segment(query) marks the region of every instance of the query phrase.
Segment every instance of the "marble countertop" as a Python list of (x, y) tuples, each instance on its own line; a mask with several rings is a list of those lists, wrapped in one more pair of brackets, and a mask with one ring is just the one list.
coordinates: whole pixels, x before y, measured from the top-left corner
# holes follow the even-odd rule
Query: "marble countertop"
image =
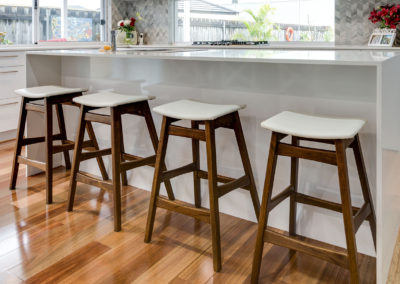
[(0, 45), (0, 52), (26, 51), (43, 50), (47, 50), (68, 49), (91, 49), (95, 48), (96, 49), (101, 47), (102, 45), (97, 43), (95, 44), (87, 44), (73, 43), (71, 44), (65, 43), (61, 44), (52, 44), (30, 45)]
[(267, 63), (306, 64), (339, 65), (376, 66), (387, 60), (400, 55), (399, 53), (393, 51), (373, 50), (298, 50), (276, 49), (232, 49), (228, 48), (220, 49), (187, 49), (180, 47), (170, 48), (172, 47), (165, 48), (152, 46), (151, 48), (121, 49), (115, 52), (102, 52), (96, 49), (53, 50), (33, 51), (28, 51), (27, 54), (37, 55), (58, 56), (106, 57), (111, 58), (132, 58), (155, 59), (185, 60), (194, 61), (244, 62)]
[(155, 44), (139, 46), (131, 46), (128, 48), (134, 49), (147, 48), (178, 48), (201, 49), (224, 49), (228, 48), (233, 49), (280, 49), (311, 50), (373, 50), (392, 51), (396, 51), (400, 52), (400, 47), (385, 47), (362, 45), (337, 45), (334, 43), (326, 43), (324, 42), (320, 43), (298, 42), (293, 42), (289, 43), (285, 42), (273, 42), (268, 45), (235, 45), (231, 46), (203, 45), (193, 45), (189, 43), (162, 44)]

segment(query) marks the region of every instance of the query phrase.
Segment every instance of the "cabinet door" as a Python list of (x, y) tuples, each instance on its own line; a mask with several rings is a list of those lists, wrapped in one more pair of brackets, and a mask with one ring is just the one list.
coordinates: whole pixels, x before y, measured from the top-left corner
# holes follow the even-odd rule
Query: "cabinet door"
[(17, 129), (17, 126), (19, 117), (20, 99), (15, 99), (13, 100), (6, 100), (0, 101), (0, 132), (3, 132)]
[(26, 81), (25, 66), (19, 66), (15, 67), (0, 67), (0, 100), (4, 99), (15, 98), (16, 96), (14, 92), (17, 89), (24, 88), (26, 85)]
[(25, 65), (25, 53), (23, 52), (1, 52), (0, 50), (0, 67), (20, 66)]

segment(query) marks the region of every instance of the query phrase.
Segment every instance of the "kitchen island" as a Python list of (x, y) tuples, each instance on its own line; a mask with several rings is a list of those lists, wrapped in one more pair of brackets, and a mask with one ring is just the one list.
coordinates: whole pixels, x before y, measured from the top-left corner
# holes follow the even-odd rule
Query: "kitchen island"
[[(240, 49), (182, 50), (154, 48), (153, 50), (105, 52), (94, 50), (57, 50), (27, 52), (27, 86), (56, 84), (71, 87), (86, 87), (91, 92), (109, 90), (129, 94), (144, 94), (158, 97), (150, 105), (155, 106), (177, 99), (188, 98), (212, 103), (233, 104), (246, 104), (247, 108), (240, 113), (260, 197), (262, 191), (269, 144), (270, 133), (259, 126), (262, 121), (284, 110), (288, 110), (323, 116), (363, 118), (368, 121), (360, 135), (377, 215), (378, 232), (377, 263), (377, 283), (385, 283), (400, 222), (400, 194), (397, 190), (400, 180), (398, 172), (400, 165), (400, 128), (396, 126), (400, 120), (400, 82), (397, 78), (400, 70), (400, 58), (396, 52), (389, 51), (333, 50), (253, 50)], [(319, 240), (345, 247), (344, 229), (341, 215), (336, 213), (299, 204), (298, 213), (298, 233)], [(328, 165), (322, 165), (307, 161), (301, 161), (299, 191), (319, 198), (340, 202), (340, 195), (336, 169)], [(226, 130), (218, 130), (217, 146), (219, 173), (224, 175), (241, 176), (242, 165), (233, 134)], [(146, 156), (153, 151), (141, 118), (123, 117), (126, 152)], [(235, 191), (221, 199), (220, 212), (255, 221), (251, 200), (245, 191)], [(168, 168), (175, 168), (188, 163), (192, 158), (190, 141), (171, 136), (172, 146), (167, 155)], [(128, 173), (129, 184), (147, 190), (151, 188), (153, 168), (140, 168)], [(193, 203), (192, 188), (192, 177), (188, 175), (171, 181), (178, 199)], [(353, 205), (360, 206), (363, 201), (354, 158), (349, 154), (349, 171)], [(376, 255), (368, 226), (365, 222), (357, 233), (357, 243), (359, 252), (371, 255)], [(269, 225), (286, 230), (288, 226), (289, 202), (287, 201), (272, 212)], [(276, 188), (285, 188), (289, 181), (290, 159), (279, 159), (275, 184)], [(42, 118), (34, 113), (28, 120), (27, 134), (32, 137), (43, 134)], [(66, 114), (70, 139), (74, 137), (78, 117), (77, 108), (69, 108)], [(95, 125), (100, 147), (110, 146), (109, 127)], [(44, 153), (39, 146), (28, 147), (29, 158), (38, 158)], [(82, 169), (99, 176), (95, 162), (87, 161)], [(208, 207), (207, 184), (202, 182), (203, 206)], [(156, 125), (160, 127), (160, 116), (154, 115)], [(206, 166), (205, 155), (202, 155), (201, 165)], [(54, 164), (61, 163), (61, 158), (56, 158)], [(206, 153), (203, 144), (200, 152)], [(110, 160), (105, 161), (110, 168)], [(29, 169), (29, 174), (36, 173)]]

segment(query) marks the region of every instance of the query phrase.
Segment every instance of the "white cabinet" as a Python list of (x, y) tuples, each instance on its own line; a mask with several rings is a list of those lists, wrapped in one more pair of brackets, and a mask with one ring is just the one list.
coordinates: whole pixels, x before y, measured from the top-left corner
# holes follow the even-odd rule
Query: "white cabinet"
[[(0, 52), (0, 141), (10, 139), (10, 131), (16, 130), (18, 121), (19, 113), (20, 98), (14, 92), (14, 90), (26, 87), (26, 71), (25, 52)], [(8, 132), (8, 136), (4, 134)]]

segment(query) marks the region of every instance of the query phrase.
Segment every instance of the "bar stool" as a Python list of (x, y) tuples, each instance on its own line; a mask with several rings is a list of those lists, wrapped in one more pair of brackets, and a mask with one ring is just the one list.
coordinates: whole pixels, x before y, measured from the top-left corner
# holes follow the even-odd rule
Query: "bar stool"
[[(358, 269), (356, 240), (355, 235), (361, 225), (365, 220), (369, 221), (373, 239), (376, 247), (376, 219), (358, 133), (365, 123), (363, 120), (327, 118), (319, 117), (285, 111), (263, 122), (261, 126), (272, 131), (268, 162), (256, 244), (253, 263), (252, 276), (252, 283), (258, 282), (264, 242), (270, 243), (308, 254), (334, 263), (350, 270), (351, 283), (359, 283), (359, 273)], [(328, 248), (323, 245), (317, 245), (303, 240), (301, 236), (296, 236), (296, 207), (297, 203), (320, 207), (342, 213), (344, 222), (347, 247), (347, 253), (342, 250)], [(328, 201), (309, 196), (298, 192), (298, 162), (300, 158), (337, 166), (340, 186), (341, 204)], [(365, 205), (360, 208), (352, 207), (349, 183), (346, 152), (346, 148), (351, 148), (354, 153)], [(289, 230), (288, 234), (281, 234), (267, 227), (269, 213), (286, 198), (290, 198), (290, 211)], [(290, 185), (281, 193), (271, 199), (275, 172), (278, 156), (291, 157), (291, 166)], [(303, 140), (335, 145), (335, 151), (304, 147), (298, 144)], [(291, 144), (281, 142), (282, 139), (289, 135), (293, 136)]]
[[(249, 190), (257, 218), (258, 218), (260, 206), (254, 179), (242, 129), (238, 112), (243, 107), (236, 105), (220, 105), (203, 103), (189, 100), (181, 100), (153, 108), (153, 110), (163, 116), (159, 147), (157, 151), (157, 158), (147, 222), (145, 238), (146, 243), (151, 241), (157, 207), (173, 211), (190, 216), (211, 224), (214, 271), (221, 271), (221, 255), (219, 210), (218, 199), (236, 188), (242, 188)], [(238, 179), (217, 175), (215, 130), (220, 127), (234, 130), (244, 168), (245, 175)], [(173, 178), (193, 171), (194, 181), (194, 191), (195, 207), (181, 201), (171, 201), (159, 196), (160, 183), (168, 178)], [(169, 135), (191, 138), (192, 142), (193, 163), (187, 165), (174, 170), (166, 171), (161, 167), (165, 159)], [(208, 179), (209, 183), (210, 209), (201, 208), (200, 179)], [(200, 170), (199, 141), (206, 141), (208, 172)], [(180, 120), (190, 120), (192, 128), (188, 128), (172, 125), (175, 122)], [(200, 124), (205, 124), (205, 130), (198, 129)], [(218, 181), (224, 185), (217, 185)]]
[[(67, 139), (63, 109), (62, 104), (71, 104), (74, 97), (82, 96), (86, 89), (76, 88), (68, 88), (57, 86), (42, 86), (38, 87), (26, 88), (17, 90), (14, 92), (22, 97), (19, 121), (10, 182), (9, 189), (15, 189), (18, 174), (19, 164), (24, 164), (38, 168), (46, 172), (46, 200), (47, 204), (52, 204), (52, 183), (53, 161), (53, 155), (62, 152), (64, 156), (66, 168), (70, 169), (71, 165), (68, 151), (74, 149), (74, 142)], [(40, 137), (24, 138), (25, 127), (28, 111), (43, 113), (45, 118), (45, 137)], [(43, 142), (47, 145), (45, 146), (46, 158), (45, 162), (35, 161), (21, 155), (22, 147)], [(85, 141), (85, 147), (98, 147), (97, 142), (93, 134), (91, 123), (86, 124), (89, 133), (90, 141)], [(53, 106), (55, 106), (60, 133), (53, 135)], [(102, 159), (98, 161), (103, 177), (103, 178), (108, 179)], [(53, 141), (61, 141), (61, 145), (53, 145)]]
[[(125, 153), (124, 148), (121, 115), (126, 114), (135, 115), (144, 117), (146, 122), (154, 150), (158, 148), (158, 138), (149, 106), (148, 101), (154, 99), (154, 97), (124, 95), (111, 92), (103, 92), (105, 93), (92, 94), (74, 98), (74, 102), (81, 105), (81, 109), (79, 123), (77, 131), (71, 178), (68, 206), (68, 212), (73, 210), (77, 181), (96, 186), (113, 192), (114, 213), (114, 230), (117, 232), (121, 230), (121, 177), (123, 185), (127, 185), (126, 171), (139, 167), (146, 166), (154, 166), (156, 159), (156, 155), (143, 158)], [(87, 153), (82, 153), (84, 133), (85, 131), (84, 125), (88, 122), (95, 122), (103, 124), (111, 125), (111, 140), (112, 144), (110, 149), (104, 149)], [(81, 162), (94, 158), (112, 154), (112, 181), (102, 181), (97, 179), (78, 170)], [(170, 200), (174, 200), (174, 195), (168, 178), (164, 182)], [(100, 114), (93, 111), (107, 107), (110, 111), (110, 114)]]

